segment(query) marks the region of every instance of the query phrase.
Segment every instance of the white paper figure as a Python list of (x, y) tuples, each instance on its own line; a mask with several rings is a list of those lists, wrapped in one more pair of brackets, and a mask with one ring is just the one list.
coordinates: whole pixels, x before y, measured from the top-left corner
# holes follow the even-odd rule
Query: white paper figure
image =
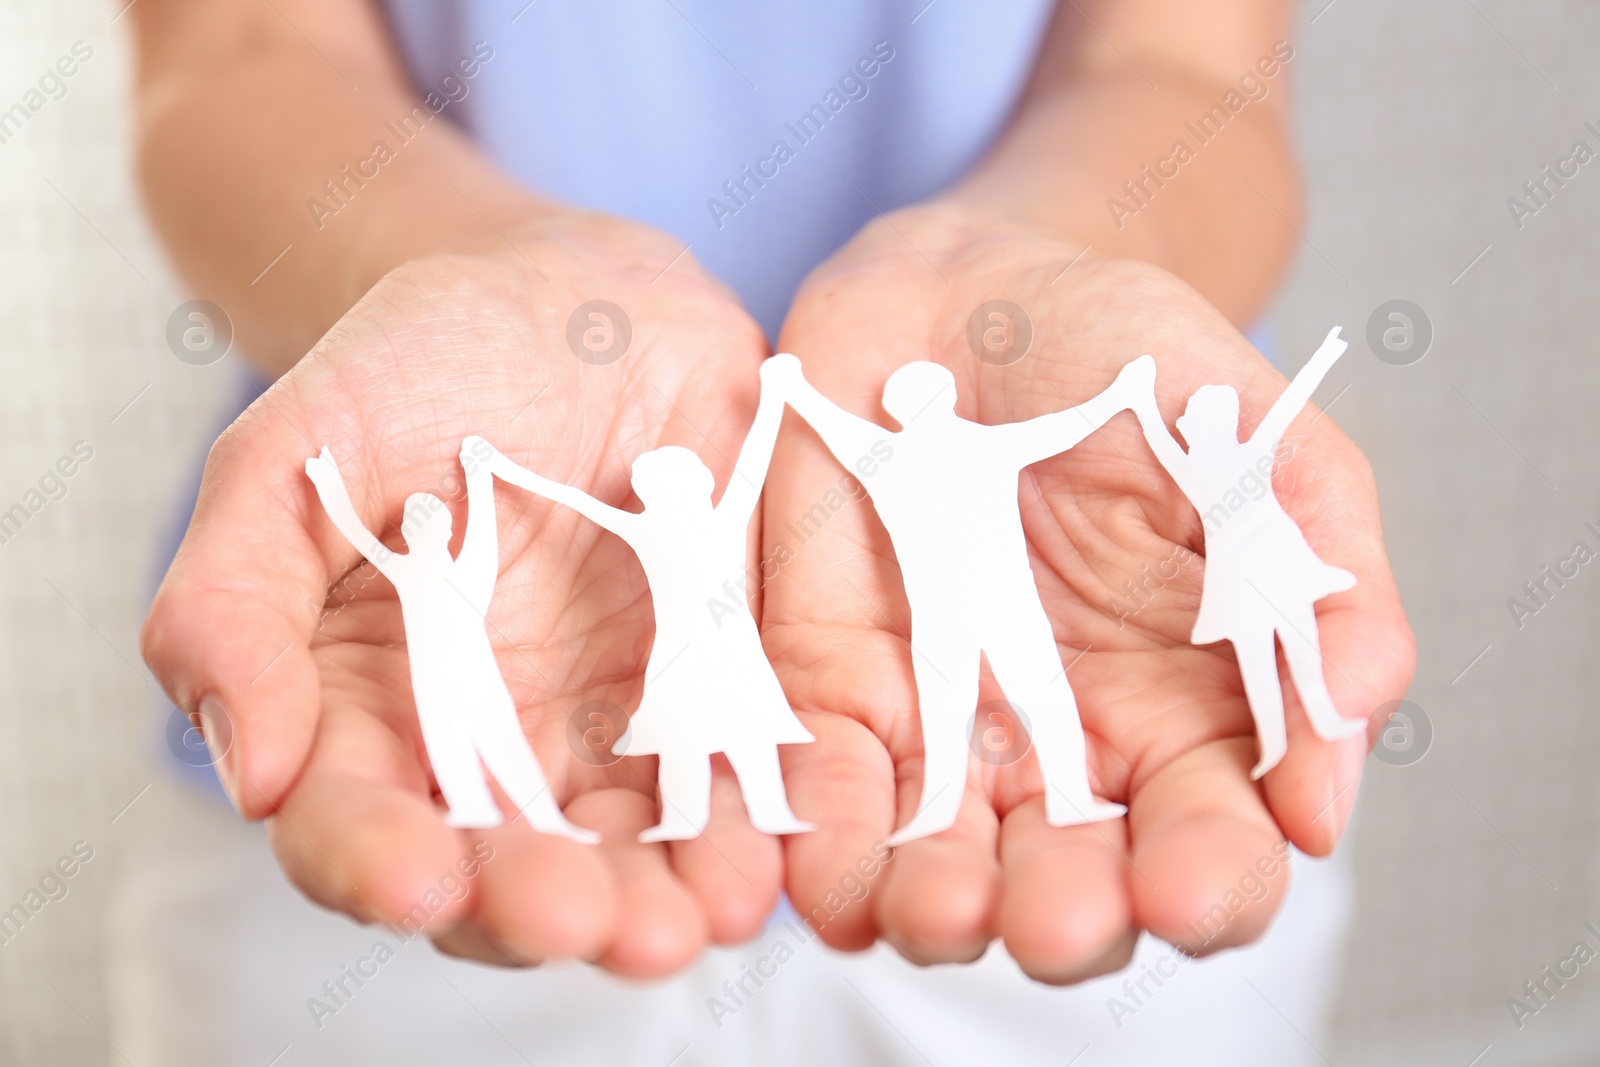
[(1045, 782), (1048, 822), (1062, 826), (1119, 817), (1126, 807), (1094, 798), (1087, 774), (1086, 745), (1075, 699), (1031, 570), (1018, 500), (1021, 469), (1070, 449), (1135, 400), (1136, 384), (1127, 369), (1110, 388), (1080, 406), (1017, 423), (987, 426), (955, 415), (955, 377), (932, 362), (913, 362), (895, 371), (885, 383), (882, 406), (903, 428), (892, 433), (835, 405), (806, 381), (795, 356), (779, 354), (768, 361), (782, 377), (788, 399), (846, 468), (886, 439), (894, 453), (864, 485), (894, 545), (911, 611), (910, 640), (925, 754), (922, 796), (915, 816), (887, 840), (893, 846), (947, 829), (955, 822), (967, 778), (970, 728), (979, 696), (980, 655), (986, 658), (1008, 701), (1025, 712)]
[[(636, 514), (601, 503), (580, 490), (537, 476), (497, 453), (490, 465), (500, 478), (576, 510), (629, 543), (640, 559), (651, 591), (656, 625), (640, 706), (612, 750), (621, 756), (659, 755), (660, 823), (639, 835), (643, 843), (697, 837), (708, 824), (712, 753), (724, 752), (737, 776), (752, 825), (775, 836), (815, 829), (792, 813), (784, 788), (776, 746), (815, 740), (794, 714), (764, 652), (756, 623), (742, 601), (750, 519), (758, 501), (782, 417), (783, 403), (764, 378), (759, 410), (720, 501), (713, 507), (714, 476), (691, 450), (670, 445), (642, 454), (632, 465), (632, 486), (645, 508)], [(730, 612), (725, 587), (731, 578), (740, 586), (739, 611)]]
[(485, 619), (498, 571), (498, 545), (492, 475), (485, 463), (487, 451), (473, 456), (464, 444), (461, 455), (467, 486), (468, 520), (462, 546), (455, 560), (449, 554), (453, 518), (445, 502), (428, 493), (408, 496), (401, 530), (410, 551), (400, 555), (388, 549), (360, 521), (329, 449), (306, 462), (306, 471), (335, 527), (393, 584), (400, 598), (414, 696), (423, 739), (452, 827), (485, 828), (500, 825), (504, 819), (485, 778), (485, 765), (535, 830), (593, 844), (599, 835), (570, 823), (560, 810), (521, 727), (514, 702), (496, 662)]
[(1205, 566), (1201, 604), (1190, 641), (1198, 645), (1226, 639), (1233, 643), (1258, 735), (1260, 755), (1252, 777), (1259, 778), (1279, 762), (1287, 750), (1284, 703), (1274, 642), (1281, 643), (1289, 673), (1315, 732), (1329, 741), (1365, 732), (1366, 721), (1341, 717), (1334, 706), (1325, 679), (1314, 606), (1317, 599), (1355, 586), (1354, 574), (1320, 561), (1271, 490), (1271, 470), (1281, 437), (1347, 345), (1336, 326), (1274, 404), (1248, 441), (1239, 442), (1239, 399), (1230, 385), (1201, 386), (1190, 398), (1176, 426), (1189, 445), (1187, 453), (1168, 430), (1156, 406), (1153, 390), (1135, 408), (1150, 447), (1203, 518)]

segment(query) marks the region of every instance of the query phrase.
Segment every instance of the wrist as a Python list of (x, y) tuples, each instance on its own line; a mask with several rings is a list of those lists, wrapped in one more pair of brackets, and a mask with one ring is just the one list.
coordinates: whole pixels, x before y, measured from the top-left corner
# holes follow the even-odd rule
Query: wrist
[(468, 256), (504, 269), (525, 273), (542, 284), (587, 276), (606, 279), (607, 290), (616, 293), (652, 286), (660, 292), (682, 287), (715, 292), (719, 298), (734, 299), (726, 289), (702, 268), (677, 237), (631, 219), (530, 198), (519, 204), (509, 204), (495, 216), (486, 210), (476, 226), (463, 226), (415, 259)]
[(952, 197), (942, 197), (885, 214), (870, 222), (808, 278), (805, 288), (847, 275), (903, 272), (907, 257), (924, 262), (948, 281), (967, 269), (1002, 262), (1059, 262), (1062, 266), (1089, 258), (1099, 258), (1088, 242), (1072, 234), (1041, 227), (988, 204)]
[(559, 206), (532, 195), (497, 175), (468, 173), (466, 178), (459, 174), (448, 179), (442, 174), (406, 176), (411, 180), (383, 192), (391, 194), (351, 221), (357, 224), (349, 242), (344, 281), (357, 300), (394, 269), (420, 260), (447, 255), (492, 255), (512, 250), (515, 235), (562, 211)]

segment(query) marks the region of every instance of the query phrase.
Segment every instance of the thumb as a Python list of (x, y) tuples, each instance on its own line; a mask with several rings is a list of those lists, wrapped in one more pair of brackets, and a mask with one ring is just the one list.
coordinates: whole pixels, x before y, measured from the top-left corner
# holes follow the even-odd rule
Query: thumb
[(267, 430), (253, 412), (241, 417), (212, 450), (193, 519), (141, 631), (142, 655), (170, 698), (201, 727), (224, 787), (240, 813), (253, 820), (271, 813), (295, 781), (310, 749), (319, 714), (320, 686), (310, 647), (327, 594), (329, 562), (309, 532), (309, 484), (302, 471), (306, 447), (297, 435)]

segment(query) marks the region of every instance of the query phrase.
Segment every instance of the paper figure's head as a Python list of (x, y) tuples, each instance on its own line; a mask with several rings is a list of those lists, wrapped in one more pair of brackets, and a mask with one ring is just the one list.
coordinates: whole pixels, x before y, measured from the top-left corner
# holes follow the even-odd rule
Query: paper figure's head
[(452, 519), (450, 508), (434, 494), (418, 492), (407, 497), (402, 522), (401, 531), (410, 551), (428, 553), (447, 552), (452, 533)]
[(698, 506), (709, 509), (715, 481), (710, 471), (693, 451), (679, 446), (666, 446), (644, 453), (635, 460), (632, 467), (631, 483), (636, 494), (647, 509), (679, 510)]
[(1207, 385), (1200, 388), (1190, 397), (1184, 413), (1176, 422), (1177, 428), (1191, 449), (1238, 444), (1239, 414), (1239, 399), (1235, 388), (1225, 385)]
[(917, 361), (905, 365), (893, 372), (885, 383), (882, 400), (885, 410), (904, 428), (920, 415), (931, 412), (952, 412), (956, 401), (955, 378), (946, 367), (927, 361)]

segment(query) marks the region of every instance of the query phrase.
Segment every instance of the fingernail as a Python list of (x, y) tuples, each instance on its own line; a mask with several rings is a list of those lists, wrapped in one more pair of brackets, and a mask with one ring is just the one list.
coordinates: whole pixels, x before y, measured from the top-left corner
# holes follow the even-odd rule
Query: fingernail
[(1368, 751), (1365, 734), (1342, 740), (1330, 774), (1330, 792), (1333, 798), (1333, 839), (1329, 846), (1336, 845), (1342, 837), (1355, 804)]
[(233, 743), (234, 739), (231, 719), (216, 699), (208, 696), (200, 701), (193, 718), (205, 741), (214, 768), (219, 780), (235, 809), (242, 812), (237, 791), (236, 762)]

